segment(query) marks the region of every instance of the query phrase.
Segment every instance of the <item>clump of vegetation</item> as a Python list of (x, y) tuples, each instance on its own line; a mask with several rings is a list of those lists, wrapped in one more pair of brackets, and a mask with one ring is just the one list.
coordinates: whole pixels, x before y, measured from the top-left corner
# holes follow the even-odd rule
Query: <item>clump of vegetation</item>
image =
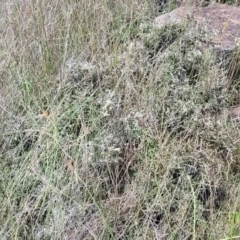
[[(207, 33), (200, 27), (197, 31), (191, 24), (184, 26), (175, 25), (156, 30), (152, 25), (154, 13), (152, 1), (74, 1), (40, 1), (36, 3), (30, 1), (1, 3), (1, 26), (3, 30), (0, 42), (1, 59), (0, 122), (0, 165), (1, 169), (0, 186), (1, 215), (0, 220), (2, 239), (205, 239), (235, 239), (239, 237), (239, 146), (238, 121), (225, 114), (228, 108), (236, 104), (238, 85), (238, 52), (230, 54), (227, 59), (219, 60), (213, 49), (202, 50), (201, 41), (207, 38)], [(229, 66), (221, 61), (231, 62)]]

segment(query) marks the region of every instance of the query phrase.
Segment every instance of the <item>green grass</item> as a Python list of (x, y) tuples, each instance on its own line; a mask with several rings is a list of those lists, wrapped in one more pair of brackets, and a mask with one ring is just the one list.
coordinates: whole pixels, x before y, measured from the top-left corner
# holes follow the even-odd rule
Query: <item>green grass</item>
[[(194, 26), (167, 26), (162, 29), (155, 29), (152, 25), (156, 12), (152, 1), (110, 1), (106, 0), (88, 1), (29, 1), (1, 3), (1, 30), (0, 51), (1, 55), (0, 70), (1, 75), (0, 86), (0, 213), (0, 234), (3, 239), (238, 239), (240, 234), (239, 205), (240, 192), (239, 121), (224, 113), (237, 103), (239, 84), (239, 51), (230, 54), (224, 63), (219, 63), (213, 51), (201, 52), (199, 41), (206, 36), (201, 28), (192, 35), (187, 33)], [(169, 1), (169, 5), (163, 11), (175, 7), (175, 1)]]

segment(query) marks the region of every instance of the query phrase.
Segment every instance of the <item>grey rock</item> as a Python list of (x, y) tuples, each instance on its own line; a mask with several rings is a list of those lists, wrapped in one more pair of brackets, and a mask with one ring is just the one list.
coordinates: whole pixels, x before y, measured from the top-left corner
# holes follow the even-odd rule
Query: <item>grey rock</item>
[(221, 51), (229, 51), (236, 49), (236, 47), (240, 45), (240, 8), (224, 4), (214, 3), (206, 7), (191, 7), (183, 6), (176, 9), (170, 12), (157, 17), (156, 18), (154, 23), (156, 27), (161, 28), (168, 24), (184, 24), (191, 20), (196, 22), (196, 26), (199, 25), (203, 26), (208, 29), (211, 34), (209, 39), (209, 43), (213, 45), (213, 47)]

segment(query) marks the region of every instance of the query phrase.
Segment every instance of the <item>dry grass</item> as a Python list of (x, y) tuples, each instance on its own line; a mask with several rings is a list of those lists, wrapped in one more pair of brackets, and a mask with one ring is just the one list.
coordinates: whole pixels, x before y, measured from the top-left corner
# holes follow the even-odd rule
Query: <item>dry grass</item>
[[(1, 75), (0, 106), (0, 203), (0, 234), (3, 239), (200, 239), (240, 239), (240, 222), (239, 151), (240, 147), (239, 121), (224, 114), (225, 110), (237, 104), (239, 86), (238, 57), (233, 58), (229, 67), (217, 62), (213, 52), (201, 52), (197, 41), (192, 41), (191, 35), (185, 34), (191, 26), (168, 26), (163, 29), (153, 29), (152, 22), (156, 13), (153, 1), (142, 0), (126, 1), (91, 0), (87, 1), (69, 0), (42, 1), (38, 0), (14, 1), (8, 0), (1, 4), (0, 71)], [(204, 38), (204, 32), (195, 32), (194, 39)], [(169, 8), (174, 7), (175, 1), (170, 1)]]

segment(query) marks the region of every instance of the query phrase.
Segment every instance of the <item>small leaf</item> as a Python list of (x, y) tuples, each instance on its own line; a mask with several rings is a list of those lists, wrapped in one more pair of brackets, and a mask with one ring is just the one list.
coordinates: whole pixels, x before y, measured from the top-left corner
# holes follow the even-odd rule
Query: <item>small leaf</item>
[(47, 111), (43, 111), (42, 114), (39, 114), (38, 117), (39, 118), (43, 119), (47, 119), (48, 118), (50, 114), (49, 110), (45, 110)]

